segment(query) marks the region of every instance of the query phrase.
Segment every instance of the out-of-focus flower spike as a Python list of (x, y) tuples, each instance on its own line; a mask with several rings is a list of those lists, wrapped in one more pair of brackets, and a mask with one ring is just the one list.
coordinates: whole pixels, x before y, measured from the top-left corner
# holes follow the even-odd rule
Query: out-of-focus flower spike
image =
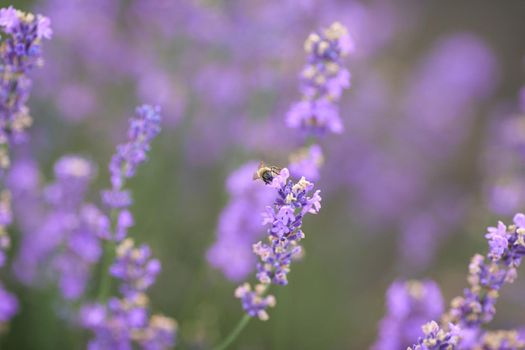
[(350, 73), (343, 65), (342, 59), (354, 50), (354, 43), (346, 28), (340, 22), (335, 22), (329, 27), (309, 35), (304, 44), (304, 49), (308, 55), (307, 62), (301, 73), (300, 88), (302, 95), (302, 99), (291, 107), (286, 116), (287, 127), (300, 129), (308, 135), (321, 135), (327, 132), (340, 133), (343, 129), (343, 125), (340, 119), (337, 103), (341, 96), (343, 90), (350, 87)]
[[(2, 188), (6, 187), (4, 175), (10, 165), (10, 148), (13, 144), (22, 140), (26, 137), (25, 130), (30, 126), (32, 122), (27, 105), (33, 81), (29, 77), (30, 71), (36, 66), (42, 65), (41, 38), (49, 39), (52, 33), (49, 19), (40, 15), (36, 16), (16, 10), (12, 6), (0, 9), (0, 175), (2, 183)], [(10, 193), (6, 189), (2, 189), (0, 195), (0, 268), (5, 262), (5, 252), (10, 246), (10, 239), (5, 229), (12, 221)], [(17, 310), (16, 297), (4, 291), (0, 285), (0, 305), (2, 305), (0, 312), (0, 326), (11, 318)]]
[(109, 168), (112, 188), (102, 192), (102, 200), (111, 210), (116, 210), (118, 223), (114, 238), (119, 241), (125, 238), (127, 230), (133, 223), (133, 219), (130, 212), (124, 209), (131, 205), (132, 201), (130, 192), (124, 188), (126, 180), (134, 176), (139, 165), (147, 160), (147, 155), (150, 149), (152, 140), (159, 134), (161, 118), (159, 106), (142, 105), (136, 109), (135, 116), (130, 119), (130, 123), (128, 131), (128, 139), (126, 143), (121, 144), (116, 147), (116, 152), (110, 161)]
[(29, 74), (34, 67), (42, 65), (41, 39), (50, 39), (52, 32), (49, 19), (40, 15), (36, 16), (32, 14), (19, 11), (11, 7), (0, 9), (0, 30), (3, 34), (0, 43), (0, 154), (0, 167), (6, 169), (9, 165), (9, 149), (10, 145), (25, 138), (25, 129), (31, 125), (31, 119), (27, 105), (32, 84)]

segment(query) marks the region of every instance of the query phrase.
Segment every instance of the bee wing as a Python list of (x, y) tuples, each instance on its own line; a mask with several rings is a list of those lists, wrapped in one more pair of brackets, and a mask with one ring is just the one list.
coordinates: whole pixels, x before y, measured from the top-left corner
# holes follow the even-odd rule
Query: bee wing
[(254, 172), (253, 175), (253, 180), (255, 180), (259, 179), (259, 175), (258, 172)]
[(270, 167), (271, 170), (274, 174), (279, 175), (282, 169), (282, 168), (275, 166)]

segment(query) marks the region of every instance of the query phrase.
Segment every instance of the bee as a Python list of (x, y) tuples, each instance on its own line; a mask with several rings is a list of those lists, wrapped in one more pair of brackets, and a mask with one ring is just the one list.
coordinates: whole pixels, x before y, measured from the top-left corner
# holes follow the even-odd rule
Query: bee
[(274, 177), (275, 176), (280, 174), (281, 168), (274, 166), (268, 166), (263, 162), (261, 161), (259, 165), (258, 170), (254, 173), (253, 178), (254, 180), (261, 179), (265, 184), (269, 184), (273, 181)]

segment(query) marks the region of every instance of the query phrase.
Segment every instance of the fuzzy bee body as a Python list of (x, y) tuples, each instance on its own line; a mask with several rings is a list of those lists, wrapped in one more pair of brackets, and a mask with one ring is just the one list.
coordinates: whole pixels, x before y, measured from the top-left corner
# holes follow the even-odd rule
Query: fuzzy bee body
[(271, 184), (275, 176), (279, 174), (281, 170), (281, 169), (275, 166), (267, 166), (261, 161), (258, 169), (254, 174), (253, 178), (254, 180), (261, 179), (266, 185)]

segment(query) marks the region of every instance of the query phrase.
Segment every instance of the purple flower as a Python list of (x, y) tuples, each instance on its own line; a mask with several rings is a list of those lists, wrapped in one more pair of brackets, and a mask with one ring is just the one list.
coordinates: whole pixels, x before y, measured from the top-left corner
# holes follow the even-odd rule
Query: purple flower
[(144, 105), (137, 108), (135, 117), (130, 119), (130, 124), (128, 132), (128, 142), (118, 145), (116, 151), (111, 160), (109, 167), (112, 186), (111, 190), (103, 191), (103, 199), (110, 208), (119, 208), (129, 206), (131, 202), (129, 195), (122, 190), (126, 179), (134, 176), (138, 165), (147, 160), (147, 154), (150, 149), (150, 142), (156, 137), (160, 131), (160, 108)]
[(487, 239), (489, 244), (490, 250), (488, 255), (491, 259), (495, 260), (499, 260), (502, 256), (509, 244), (508, 239), (507, 228), (500, 220), (497, 227), (489, 227), (488, 232), (485, 236)]
[[(31, 124), (31, 119), (27, 105), (32, 82), (27, 75), (32, 68), (42, 63), (40, 38), (35, 33), (44, 29), (44, 34), (49, 35), (50, 31), (50, 20), (40, 16), (36, 17), (32, 14), (26, 14), (11, 7), (0, 9), (0, 31), (2, 35), (0, 46), (0, 166), (1, 172), (0, 176), (4, 176), (4, 171), (9, 168), (10, 164), (9, 148), (12, 143), (22, 140), (25, 136), (24, 130)], [(10, 240), (5, 228), (12, 222), (10, 191), (3, 189), (0, 195), (0, 267), (4, 265), (6, 260), (5, 251), (10, 247)], [(7, 321), (16, 310), (16, 299), (0, 288), (0, 303), (4, 309), (0, 311), (0, 321)]]
[(14, 28), (19, 25), (19, 15), (17, 14), (17, 10), (12, 7), (14, 6), (9, 6), (11, 7), (0, 9), (0, 26), (4, 27), (5, 33), (9, 33), (13, 32)]
[(177, 325), (175, 321), (162, 315), (154, 315), (150, 316), (148, 311), (149, 299), (143, 294), (137, 294), (131, 298), (121, 299), (113, 298), (109, 300), (106, 306), (98, 304), (85, 305), (81, 310), (80, 317), (81, 324), (95, 333), (95, 338), (88, 343), (88, 350), (116, 349), (131, 350), (134, 343), (139, 345), (145, 350), (160, 350), (172, 348), (175, 344)]
[(481, 325), (492, 320), (496, 311), (495, 306), (500, 290), (504, 283), (512, 283), (518, 275), (516, 269), (520, 264), (522, 258), (525, 254), (525, 216), (520, 213), (515, 215), (513, 225), (507, 227), (500, 222), (497, 228), (489, 227), (489, 232), (486, 236), (489, 246), (488, 259), (478, 254), (473, 257), (469, 266), (469, 274), (468, 278), (469, 288), (465, 289), (463, 296), (456, 297), (452, 300), (450, 309), (445, 318), (449, 322), (459, 325), (463, 330), (476, 329)]
[(177, 324), (173, 319), (160, 315), (154, 315), (150, 318), (148, 326), (141, 335), (139, 339), (139, 342), (145, 350), (159, 350), (172, 348), (175, 344)]
[(80, 206), (84, 201), (86, 192), (91, 181), (94, 177), (96, 173), (96, 168), (91, 162), (81, 156), (73, 155), (67, 155), (62, 157), (55, 163), (54, 170), (56, 180), (55, 183), (47, 187), (45, 191), (46, 198), (49, 203), (64, 210), (74, 210)]
[(39, 15), (38, 16), (37, 21), (38, 19), (37, 32), (37, 37), (40, 38), (51, 39), (52, 35), (51, 23), (49, 18)]
[[(133, 349), (139, 345), (144, 349), (159, 350), (174, 347), (176, 324), (174, 320), (160, 315), (150, 316), (149, 302), (145, 292), (154, 282), (161, 269), (159, 260), (152, 258), (150, 249), (146, 244), (136, 247), (132, 239), (126, 238), (128, 229), (134, 224), (133, 216), (127, 208), (131, 205), (130, 191), (124, 189), (126, 179), (134, 176), (138, 165), (146, 160), (152, 139), (160, 133), (160, 121), (159, 108), (143, 105), (137, 109), (135, 118), (131, 118), (128, 133), (128, 142), (117, 146), (117, 152), (112, 158), (109, 166), (112, 188), (102, 192), (102, 198), (105, 204), (112, 209), (111, 224), (115, 230), (110, 233), (109, 220), (95, 220), (99, 225), (97, 237), (120, 242), (116, 249), (116, 257), (108, 271), (102, 270), (103, 275), (108, 273), (120, 282), (121, 298), (113, 297), (106, 301), (103, 293), (99, 294), (102, 303), (84, 305), (80, 314), (80, 321), (83, 326), (93, 332), (95, 336), (89, 343), (88, 349)], [(97, 215), (89, 215), (90, 218), (97, 219)], [(110, 242), (106, 241), (105, 244), (111, 247)], [(101, 278), (109, 278), (108, 274)]]
[(414, 340), (422, 336), (421, 325), (432, 319), (438, 319), (443, 311), (443, 299), (438, 285), (434, 282), (429, 280), (421, 281), (410, 280), (412, 281), (395, 281), (389, 288), (387, 292), (387, 313), (380, 323), (378, 339), (371, 349), (384, 350), (395, 350), (404, 348)]
[[(49, 19), (39, 15), (27, 14), (16, 10), (12, 7), (0, 9), (0, 30), (7, 34), (0, 44), (0, 143), (9, 145), (24, 138), (24, 131), (32, 123), (27, 104), (32, 83), (28, 76), (33, 67), (41, 65), (42, 61), (41, 54), (41, 37), (49, 38), (51, 32)], [(0, 157), (0, 167), (7, 168), (9, 164), (8, 150), (3, 148)]]
[(257, 317), (262, 320), (268, 320), (269, 316), (266, 310), (269, 307), (274, 307), (276, 303), (275, 297), (271, 295), (264, 296), (267, 286), (263, 284), (257, 284), (253, 291), (249, 283), (245, 283), (237, 288), (234, 293), (235, 297), (240, 299), (242, 304), (243, 309), (252, 317)]
[(152, 259), (150, 248), (144, 244), (139, 247), (135, 247), (132, 239), (128, 238), (121, 242), (117, 248), (117, 257), (109, 272), (116, 278), (121, 280), (121, 291), (123, 295), (127, 296), (146, 291), (155, 281), (157, 275), (161, 269), (160, 262), (156, 259)]
[(161, 315), (150, 315), (148, 298), (144, 292), (154, 283), (157, 275), (160, 271), (160, 261), (151, 258), (151, 253), (149, 247), (145, 245), (135, 248), (133, 240), (127, 238), (118, 245), (117, 252), (117, 257), (110, 269), (111, 274), (121, 282), (120, 288), (123, 298), (110, 298), (105, 305), (101, 304), (85, 305), (82, 309), (80, 315), (81, 324), (95, 334), (95, 338), (89, 342), (88, 349), (132, 349), (134, 344), (138, 344), (144, 349), (159, 350), (173, 348), (175, 341), (175, 335), (177, 326), (174, 320)]
[(353, 49), (352, 41), (346, 28), (338, 22), (334, 22), (330, 27), (324, 29), (319, 32), (310, 34), (304, 45), (305, 50), (309, 55), (307, 59), (307, 65), (304, 67), (301, 75), (302, 79), (302, 84), (301, 89), (306, 97), (319, 99), (323, 98), (338, 99), (341, 93), (341, 90), (350, 86), (350, 75), (348, 71), (342, 67), (341, 58), (349, 54)]
[(434, 321), (432, 321), (422, 326), (422, 330), (425, 335), (419, 339), (417, 343), (407, 349), (408, 350), (440, 350), (445, 349), (450, 350), (454, 350), (458, 344), (460, 329), (453, 324), (449, 324), (449, 331), (440, 328), (438, 324)]
[(274, 303), (258, 303), (259, 299), (264, 298), (264, 294), (270, 284), (284, 285), (288, 283), (287, 277), (292, 260), (298, 258), (302, 255), (302, 249), (298, 243), (305, 237), (302, 228), (302, 219), (307, 213), (316, 214), (321, 209), (319, 190), (312, 193), (314, 186), (303, 177), (297, 182), (290, 179), (288, 169), (284, 168), (279, 175), (275, 176), (269, 186), (277, 190), (277, 196), (272, 206), (268, 206), (263, 214), (263, 224), (267, 225), (268, 243), (259, 242), (253, 245), (253, 250), (259, 259), (256, 276), (261, 286), (255, 288), (253, 293), (247, 284), (237, 290), (236, 296), (241, 299), (244, 310), (251, 316), (257, 316), (261, 319), (267, 319), (267, 315), (263, 310)]
[(342, 58), (353, 50), (353, 42), (344, 26), (335, 21), (331, 26), (309, 36), (304, 45), (305, 51), (309, 54), (306, 65), (303, 69), (301, 75), (301, 91), (303, 96), (301, 101), (293, 104), (286, 116), (286, 125), (291, 128), (299, 128), (308, 134), (319, 135), (323, 134), (327, 131), (335, 133), (342, 132), (343, 126), (339, 116), (338, 108), (335, 103), (340, 99), (343, 90), (350, 87), (350, 73), (342, 65)]

